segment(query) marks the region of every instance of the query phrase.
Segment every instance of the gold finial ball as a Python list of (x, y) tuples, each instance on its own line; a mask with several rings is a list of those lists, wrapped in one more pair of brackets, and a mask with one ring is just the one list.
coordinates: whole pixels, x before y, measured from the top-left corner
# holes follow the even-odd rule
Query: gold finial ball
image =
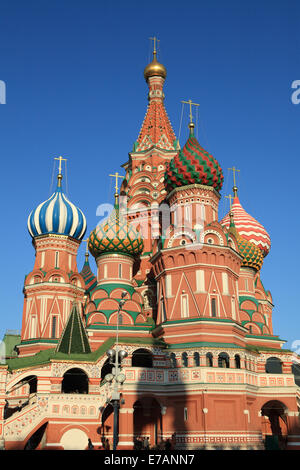
[(147, 81), (149, 77), (155, 76), (159, 76), (165, 79), (167, 74), (166, 68), (156, 60), (156, 53), (153, 53), (154, 57), (153, 56), (153, 61), (146, 66), (144, 70), (144, 76), (146, 81)]

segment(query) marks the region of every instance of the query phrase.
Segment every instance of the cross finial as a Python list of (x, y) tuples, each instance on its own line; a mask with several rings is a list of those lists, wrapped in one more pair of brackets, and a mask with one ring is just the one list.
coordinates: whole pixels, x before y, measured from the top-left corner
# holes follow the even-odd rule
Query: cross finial
[(238, 189), (236, 185), (236, 172), (240, 172), (240, 170), (235, 168), (234, 166), (231, 168), (229, 168), (227, 169), (233, 171), (233, 176), (234, 184), (233, 189), (234, 195), (236, 198), (237, 194), (237, 191)]
[(118, 180), (119, 178), (124, 179), (124, 176), (120, 175), (117, 171), (115, 174), (111, 174), (108, 176), (113, 177), (114, 177), (116, 182), (115, 183), (115, 200), (117, 203), (118, 195), (118, 189), (119, 191), (118, 184)]
[(190, 129), (194, 128), (193, 117), (192, 110), (192, 106), (199, 106), (201, 105), (197, 103), (193, 103), (191, 99), (187, 101), (181, 101), (182, 103), (187, 104), (189, 105), (190, 111), (189, 113), (190, 121), (189, 125)]
[(233, 197), (231, 194), (227, 196), (224, 196), (230, 200), (230, 211), (232, 207), (232, 201)]
[(58, 156), (60, 157), (54, 157), (54, 159), (59, 161), (59, 165), (58, 182), (58, 187), (61, 187), (62, 173), (62, 161), (67, 161), (67, 159), (62, 157), (63, 156)]
[(151, 37), (148, 39), (153, 40), (153, 54), (156, 54), (157, 50), (156, 52), (156, 42), (158, 43), (160, 40), (154, 36), (153, 38)]

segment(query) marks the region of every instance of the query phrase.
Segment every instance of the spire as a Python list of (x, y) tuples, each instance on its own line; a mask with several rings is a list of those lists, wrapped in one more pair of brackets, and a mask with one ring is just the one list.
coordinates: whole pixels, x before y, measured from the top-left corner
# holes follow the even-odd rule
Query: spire
[(144, 71), (144, 76), (148, 84), (149, 88), (148, 98), (149, 102), (147, 110), (139, 136), (134, 146), (134, 152), (143, 152), (154, 147), (156, 147), (162, 150), (175, 152), (177, 144), (176, 137), (173, 130), (164, 106), (164, 98), (163, 87), (166, 76), (166, 70), (164, 66), (157, 61), (156, 54), (156, 44), (157, 38), (150, 38), (154, 40), (153, 61), (147, 65)]
[(67, 354), (87, 354), (91, 352), (91, 351), (87, 335), (81, 319), (78, 306), (76, 301), (74, 301), (70, 315), (57, 347), (56, 352)]

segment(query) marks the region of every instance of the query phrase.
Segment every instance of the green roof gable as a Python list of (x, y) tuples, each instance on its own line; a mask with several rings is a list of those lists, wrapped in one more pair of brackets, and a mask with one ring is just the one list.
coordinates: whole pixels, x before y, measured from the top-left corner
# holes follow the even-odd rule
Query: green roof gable
[(91, 351), (87, 335), (81, 319), (77, 303), (74, 302), (70, 315), (57, 347), (57, 352), (68, 354), (87, 354), (91, 352)]

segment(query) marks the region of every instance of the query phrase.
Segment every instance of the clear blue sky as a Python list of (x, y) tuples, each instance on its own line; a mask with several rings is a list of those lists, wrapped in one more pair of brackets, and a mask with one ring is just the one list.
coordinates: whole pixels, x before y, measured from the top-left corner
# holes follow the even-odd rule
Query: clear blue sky
[[(108, 174), (119, 170), (138, 135), (147, 106), (147, 88), (142, 72), (150, 57), (150, 36), (157, 35), (160, 40), (159, 60), (166, 66), (168, 74), (165, 86), (165, 104), (175, 132), (178, 137), (181, 112), (181, 100), (190, 98), (199, 103), (199, 142), (221, 163), (225, 178), (220, 205), (220, 217), (228, 210), (228, 200), (223, 197), (231, 191), (232, 179), (227, 169), (233, 165), (240, 169), (238, 183), (240, 200), (244, 208), (267, 228), (271, 236), (272, 247), (262, 269), (262, 279), (266, 289), (271, 290), (275, 306), (273, 316), (274, 332), (287, 341), (287, 348), (299, 337), (299, 251), (297, 238), (299, 231), (299, 140), (300, 106), (291, 102), (292, 82), (300, 78), (300, 5), (299, 1), (229, 0), (151, 1), (41, 0), (16, 1), (2, 0), (0, 6), (0, 79), (7, 84), (6, 105), (0, 105), (1, 206), (1, 260), (0, 283), (1, 305), (0, 340), (6, 329), (21, 329), (24, 276), (33, 269), (34, 252), (26, 225), (29, 212), (39, 203), (49, 197), (54, 156), (62, 155), (68, 158), (68, 197), (85, 212), (89, 233), (99, 221), (96, 213), (97, 205), (113, 201), (113, 189)], [(187, 111), (180, 138), (181, 146), (187, 137)], [(84, 246), (80, 246), (78, 262), (80, 269), (84, 259)]]

